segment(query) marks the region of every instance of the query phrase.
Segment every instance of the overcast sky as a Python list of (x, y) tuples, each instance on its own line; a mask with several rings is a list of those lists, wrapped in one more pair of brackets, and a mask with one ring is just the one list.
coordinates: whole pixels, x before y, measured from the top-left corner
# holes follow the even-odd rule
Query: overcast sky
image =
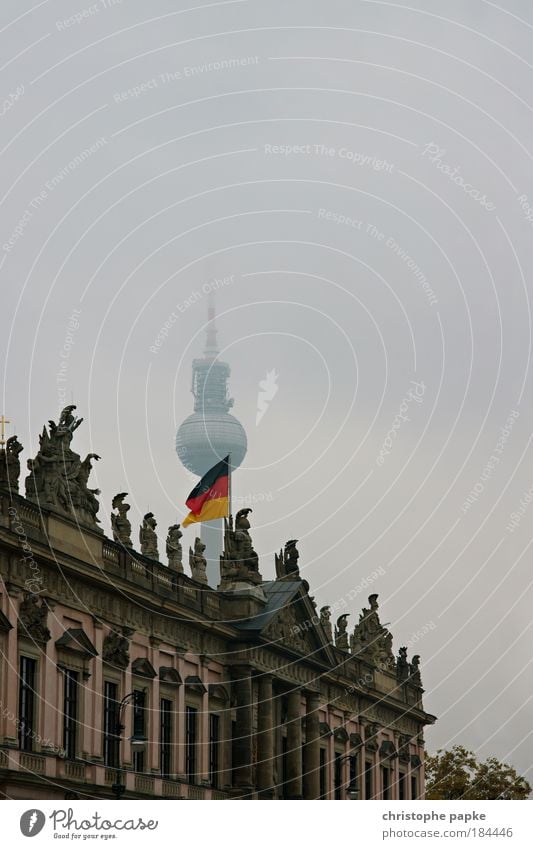
[[(416, 3), (329, 0), (229, 0), (225, 2), (112, 0), (94, 2), (3, 0), (0, 8), (1, 70), (0, 270), (2, 282), (2, 405), (25, 447), (24, 461), (36, 453), (38, 432), (72, 398), (85, 421), (72, 446), (82, 455), (91, 449), (103, 456), (92, 478), (102, 491), (102, 523), (108, 533), (110, 502), (115, 492), (129, 491), (136, 539), (139, 519), (150, 508), (162, 531), (182, 517), (191, 479), (174, 454), (175, 429), (192, 410), (191, 359), (202, 352), (208, 291), (217, 288), (218, 328), (223, 357), (230, 363), (234, 411), (247, 429), (249, 451), (234, 479), (234, 496), (253, 500), (253, 535), (265, 580), (274, 576), (273, 554), (288, 538), (299, 538), (302, 570), (319, 604), (338, 602), (381, 566), (378, 579), (349, 603), (352, 628), (369, 592), (377, 592), (396, 644), (421, 655), (426, 708), (440, 718), (426, 736), (430, 751), (457, 743), (509, 761), (532, 779), (532, 496), (533, 477), (530, 283), (533, 269), (532, 79), (533, 10), (528, 0), (420, 0)], [(256, 427), (259, 385), (273, 369), (278, 390)], [(196, 535), (194, 526), (183, 535), (186, 547)], [(174, 313), (167, 337), (159, 335)]]

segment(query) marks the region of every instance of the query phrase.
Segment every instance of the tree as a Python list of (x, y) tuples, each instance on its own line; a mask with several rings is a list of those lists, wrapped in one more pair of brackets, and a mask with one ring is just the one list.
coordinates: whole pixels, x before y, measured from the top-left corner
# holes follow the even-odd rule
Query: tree
[(532, 790), (527, 780), (519, 775), (514, 768), (491, 757), (483, 762), (478, 762), (474, 753), (461, 746), (454, 746), (450, 751), (438, 750), (434, 756), (426, 756), (425, 764), (426, 778), (426, 798), (430, 800), (522, 800), (527, 799)]

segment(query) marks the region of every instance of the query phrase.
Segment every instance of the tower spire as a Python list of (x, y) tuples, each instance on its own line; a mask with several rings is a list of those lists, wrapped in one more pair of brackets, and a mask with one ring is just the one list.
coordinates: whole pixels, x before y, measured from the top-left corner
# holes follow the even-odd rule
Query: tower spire
[(210, 291), (208, 295), (207, 321), (206, 332), (206, 345), (204, 351), (204, 355), (207, 357), (216, 357), (219, 352), (217, 341), (216, 316), (215, 303), (215, 296), (213, 291)]

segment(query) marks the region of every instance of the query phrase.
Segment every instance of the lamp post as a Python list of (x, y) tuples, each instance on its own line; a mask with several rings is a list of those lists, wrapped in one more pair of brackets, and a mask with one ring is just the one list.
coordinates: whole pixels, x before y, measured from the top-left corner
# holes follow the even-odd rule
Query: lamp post
[[(122, 770), (120, 761), (121, 741), (122, 733), (125, 728), (123, 720), (125, 708), (130, 701), (135, 700), (136, 694), (132, 692), (123, 697), (117, 708), (115, 722), (115, 731), (117, 750), (117, 761), (115, 777), (115, 782), (112, 786), (112, 790), (118, 801), (125, 792), (126, 786), (123, 782)], [(134, 733), (129, 739), (130, 745), (134, 751), (140, 751), (145, 747), (147, 740), (145, 736)]]
[[(357, 781), (357, 773), (350, 777), (350, 783), (346, 789), (346, 793), (347, 797), (351, 800), (358, 800), (360, 797), (360, 793)], [(348, 754), (343, 756), (339, 759), (339, 763), (343, 763), (345, 761), (349, 761), (353, 757), (357, 758), (357, 755), (352, 754)]]

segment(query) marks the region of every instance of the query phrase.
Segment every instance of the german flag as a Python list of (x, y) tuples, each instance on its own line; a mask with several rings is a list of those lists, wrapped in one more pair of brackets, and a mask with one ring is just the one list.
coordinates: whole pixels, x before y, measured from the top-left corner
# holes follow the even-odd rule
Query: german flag
[(205, 474), (189, 495), (186, 505), (191, 512), (187, 515), (182, 524), (183, 528), (192, 523), (209, 521), (228, 516), (229, 508), (229, 456), (214, 466)]

